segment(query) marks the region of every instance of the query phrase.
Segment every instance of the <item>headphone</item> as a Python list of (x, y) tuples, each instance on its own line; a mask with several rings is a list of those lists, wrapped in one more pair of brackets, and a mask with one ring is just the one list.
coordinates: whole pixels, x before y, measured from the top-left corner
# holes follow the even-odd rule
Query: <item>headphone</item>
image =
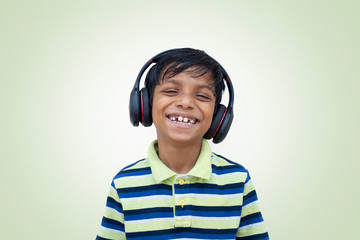
[[(140, 90), (140, 81), (144, 72), (148, 69), (151, 64), (154, 64), (165, 54), (178, 49), (171, 49), (158, 54), (149, 60), (141, 69), (137, 77), (133, 88), (130, 95), (129, 107), (130, 119), (133, 126), (138, 126), (140, 121), (145, 127), (152, 126), (152, 110), (150, 97), (149, 90), (145, 87)], [(221, 104), (218, 105), (216, 109), (216, 113), (214, 113), (212, 122), (208, 130), (203, 137), (206, 139), (213, 139), (212, 141), (215, 143), (219, 143), (224, 140), (231, 126), (233, 118), (233, 114), (234, 92), (232, 84), (230, 78), (223, 67), (214, 59), (212, 58), (218, 65), (223, 75), (223, 78), (227, 86), (229, 93), (229, 102), (227, 107)]]

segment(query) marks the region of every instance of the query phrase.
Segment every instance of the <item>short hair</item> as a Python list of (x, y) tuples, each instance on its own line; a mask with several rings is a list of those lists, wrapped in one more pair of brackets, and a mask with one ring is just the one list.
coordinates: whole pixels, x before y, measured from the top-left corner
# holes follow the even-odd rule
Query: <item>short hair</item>
[(212, 86), (215, 88), (215, 110), (220, 103), (222, 98), (222, 92), (225, 88), (223, 74), (220, 67), (219, 63), (207, 54), (204, 51), (190, 48), (181, 48), (179, 49), (175, 49), (164, 52), (156, 62), (156, 64), (151, 67), (146, 76), (145, 81), (145, 86), (149, 92), (151, 104), (152, 104), (153, 96), (155, 87), (162, 81), (167, 74), (172, 74), (169, 76), (173, 77), (191, 67), (197, 67), (191, 72), (195, 72), (198, 74), (193, 77), (200, 77), (204, 75), (208, 72), (212, 74), (213, 80)]

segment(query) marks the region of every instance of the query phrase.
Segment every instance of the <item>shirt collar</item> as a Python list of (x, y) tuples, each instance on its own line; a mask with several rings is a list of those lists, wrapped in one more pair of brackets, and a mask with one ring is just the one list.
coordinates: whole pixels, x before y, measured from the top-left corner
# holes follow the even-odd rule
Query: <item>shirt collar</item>
[[(168, 168), (159, 158), (157, 152), (157, 139), (150, 144), (148, 151), (148, 158), (153, 176), (158, 184), (159, 183), (167, 179), (177, 175), (177, 173)], [(189, 175), (205, 179), (209, 179), (211, 175), (212, 170), (211, 163), (211, 154), (212, 154), (210, 146), (207, 141), (203, 138), (202, 143), (201, 151), (194, 167), (185, 175)]]

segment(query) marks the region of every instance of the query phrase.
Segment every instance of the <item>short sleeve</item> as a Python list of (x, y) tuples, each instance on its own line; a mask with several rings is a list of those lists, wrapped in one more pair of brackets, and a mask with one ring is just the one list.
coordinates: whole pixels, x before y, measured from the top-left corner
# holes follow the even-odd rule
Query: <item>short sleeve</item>
[(256, 192), (252, 181), (249, 174), (248, 174), (247, 178), (245, 182), (243, 196), (243, 204), (240, 223), (236, 238), (238, 240), (265, 240), (269, 239), (269, 237), (265, 227), (263, 218), (259, 208), (258, 200)]
[(126, 239), (125, 235), (124, 226), (124, 218), (122, 205), (114, 184), (114, 181), (112, 181), (108, 196), (107, 198), (105, 211), (102, 220), (98, 235), (97, 234), (96, 240), (121, 240)]

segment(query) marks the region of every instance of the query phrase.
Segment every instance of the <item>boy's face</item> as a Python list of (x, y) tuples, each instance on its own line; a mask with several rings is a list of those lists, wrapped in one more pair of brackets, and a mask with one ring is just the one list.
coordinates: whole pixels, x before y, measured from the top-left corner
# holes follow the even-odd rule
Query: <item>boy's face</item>
[(211, 125), (215, 104), (215, 89), (212, 85), (213, 81), (212, 74), (208, 73), (199, 77), (197, 71), (192, 71), (193, 67), (190, 68), (172, 77), (166, 76), (154, 90), (152, 109), (152, 114), (154, 125), (156, 126), (158, 139), (168, 141), (174, 143), (199, 143)]

